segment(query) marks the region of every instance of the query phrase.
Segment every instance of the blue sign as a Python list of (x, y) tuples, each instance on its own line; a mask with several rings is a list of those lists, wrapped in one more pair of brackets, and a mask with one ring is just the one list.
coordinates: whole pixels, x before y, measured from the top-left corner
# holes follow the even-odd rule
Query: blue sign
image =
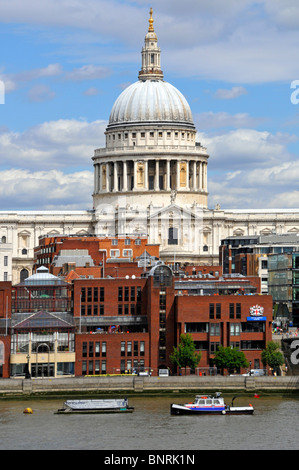
[(247, 317), (247, 321), (266, 321), (267, 319), (267, 317), (263, 316), (249, 316), (251, 317)]

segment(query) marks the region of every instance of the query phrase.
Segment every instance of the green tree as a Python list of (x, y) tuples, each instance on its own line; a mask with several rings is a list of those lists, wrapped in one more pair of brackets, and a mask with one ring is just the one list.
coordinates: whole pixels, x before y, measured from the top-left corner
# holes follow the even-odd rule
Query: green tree
[(284, 358), (283, 354), (279, 350), (279, 346), (276, 342), (270, 341), (267, 345), (265, 350), (262, 351), (261, 358), (264, 366), (266, 367), (267, 365), (273, 369), (274, 371), (278, 370), (280, 366), (282, 366), (284, 362)]
[(241, 368), (248, 368), (249, 364), (243, 352), (239, 351), (239, 349), (235, 348), (219, 346), (219, 347), (212, 362), (216, 365), (216, 367), (222, 370), (226, 369), (230, 372), (234, 372), (235, 369), (239, 370)]
[(186, 368), (189, 367), (192, 369), (196, 367), (200, 361), (202, 354), (195, 352), (195, 345), (191, 335), (187, 333), (188, 334), (181, 334), (180, 338), (180, 342), (177, 348), (173, 347), (173, 352), (170, 356), (171, 362), (180, 369), (184, 367), (185, 369), (185, 375), (186, 373)]

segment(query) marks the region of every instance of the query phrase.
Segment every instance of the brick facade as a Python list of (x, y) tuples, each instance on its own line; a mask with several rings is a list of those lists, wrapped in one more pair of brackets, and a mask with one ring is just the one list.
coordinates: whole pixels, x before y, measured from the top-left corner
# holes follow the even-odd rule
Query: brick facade
[[(69, 310), (61, 313), (61, 321), (58, 312), (53, 312), (57, 333), (74, 332), (74, 343), (69, 339), (67, 344), (58, 343), (59, 361), (65, 371), (74, 370), (74, 376), (106, 374), (130, 373), (134, 371), (150, 370), (153, 375), (157, 375), (159, 368), (169, 368), (171, 372), (176, 372), (169, 359), (174, 347), (179, 343), (181, 333), (190, 333), (198, 350), (203, 354), (198, 368), (205, 369), (210, 367), (217, 345), (235, 346), (244, 352), (253, 369), (261, 367), (261, 353), (271, 339), (272, 331), (272, 297), (267, 295), (193, 295), (179, 288), (170, 268), (161, 263), (142, 274), (131, 267), (133, 274), (122, 277), (107, 278), (77, 277), (72, 278), (69, 285), (70, 295)], [(10, 336), (12, 332), (10, 325), (14, 325), (14, 336), (18, 330), (16, 319), (20, 313), (12, 313), (11, 294), (12, 288), (11, 283), (0, 283), (0, 315), (1, 331), (0, 346), (4, 352), (4, 361), (1, 371), (2, 377), (9, 377), (11, 373), (9, 361), (10, 355)], [(19, 370), (18, 363), (25, 365), (27, 354), (15, 351), (13, 355), (15, 370)], [(50, 329), (36, 326), (31, 332), (36, 335), (40, 333), (50, 335)], [(262, 317), (252, 318), (251, 307), (262, 308)], [(237, 287), (237, 281), (231, 279), (226, 281), (228, 286)], [(47, 312), (36, 312), (37, 317), (46, 319)], [(252, 288), (258, 293), (255, 281)], [(190, 282), (197, 282), (191, 274)], [(10, 315), (6, 318), (6, 305)], [(17, 291), (19, 286), (14, 286), (12, 290)], [(54, 365), (53, 370), (62, 370)], [(32, 313), (28, 313), (28, 319), (32, 318)], [(20, 331), (25, 326), (23, 321)], [(207, 285), (211, 282), (206, 278)], [(29, 361), (36, 361), (33, 357)], [(189, 281), (184, 278), (184, 283)]]

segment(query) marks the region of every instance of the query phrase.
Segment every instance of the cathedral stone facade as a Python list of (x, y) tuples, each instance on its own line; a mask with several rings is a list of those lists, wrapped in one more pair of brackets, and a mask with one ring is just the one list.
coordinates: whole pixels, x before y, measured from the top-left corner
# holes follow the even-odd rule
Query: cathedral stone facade
[(208, 185), (207, 168), (209, 156), (206, 149), (196, 140), (196, 131), (190, 107), (184, 96), (173, 86), (165, 81), (161, 66), (161, 54), (153, 24), (152, 11), (142, 51), (142, 62), (137, 81), (124, 90), (113, 105), (106, 131), (106, 146), (95, 150), (93, 158), (94, 172), (93, 211), (37, 212), (22, 211), (10, 212), (0, 212), (0, 280), (8, 280), (16, 283), (32, 273), (34, 257), (33, 250), (38, 244), (39, 237), (46, 234), (113, 236), (129, 234), (148, 236), (149, 243), (159, 244), (161, 260), (178, 263), (190, 262), (200, 265), (219, 264), (219, 241), (229, 236), (268, 234), (299, 233), (299, 210), (222, 210), (219, 204), (215, 209), (208, 209)]

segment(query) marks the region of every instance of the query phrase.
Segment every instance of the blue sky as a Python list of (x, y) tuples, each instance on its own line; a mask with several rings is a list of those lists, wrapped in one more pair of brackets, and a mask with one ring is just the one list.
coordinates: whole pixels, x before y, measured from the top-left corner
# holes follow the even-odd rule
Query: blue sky
[(299, 78), (299, 2), (295, 0), (159, 0), (147, 0), (1, 0), (0, 9), (0, 79), (5, 86), (5, 103), (0, 105), (0, 210), (71, 210), (92, 208), (93, 170), (91, 158), (95, 148), (104, 146), (104, 133), (114, 101), (125, 87), (137, 80), (141, 64), (141, 50), (148, 27), (149, 9), (153, 8), (154, 26), (162, 53), (161, 59), (164, 79), (179, 89), (186, 97), (190, 105), (200, 141), (206, 146), (210, 156), (208, 167), (209, 207), (213, 208), (218, 203), (225, 208), (299, 208), (299, 144), (298, 140), (299, 106), (290, 96), (297, 91), (290, 84)]

